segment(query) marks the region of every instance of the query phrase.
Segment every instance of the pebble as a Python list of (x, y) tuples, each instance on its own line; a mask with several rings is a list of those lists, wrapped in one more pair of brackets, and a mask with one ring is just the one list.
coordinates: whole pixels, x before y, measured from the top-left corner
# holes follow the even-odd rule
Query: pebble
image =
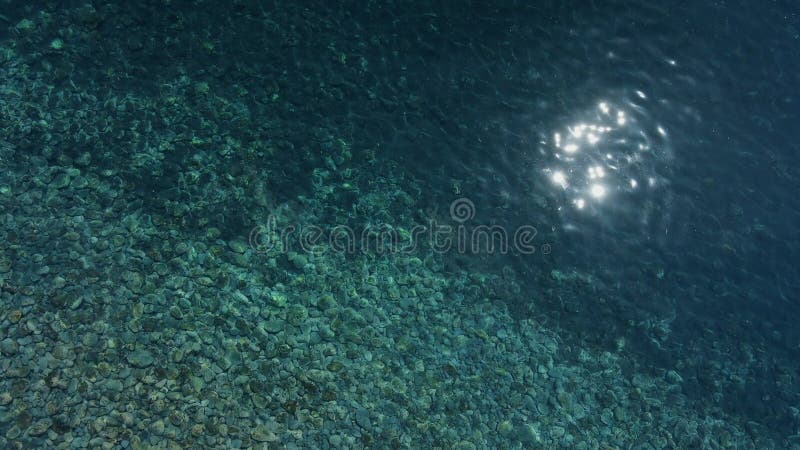
[(124, 387), (122, 381), (119, 380), (119, 379), (113, 378), (106, 381), (106, 389), (110, 390), (108, 391), (120, 392), (122, 391)]
[(7, 338), (0, 341), (0, 351), (4, 354), (8, 356), (12, 356), (18, 353), (19, 347), (16, 341), (10, 338)]
[(308, 260), (306, 256), (302, 254), (290, 254), (289, 259), (296, 269), (301, 270), (305, 268), (308, 264)]
[(18, 323), (21, 319), (23, 315), (22, 311), (18, 310), (14, 310), (9, 313), (8, 317), (10, 322), (14, 324)]
[(165, 430), (165, 425), (163, 420), (158, 420), (152, 423), (150, 428), (153, 433), (158, 436), (164, 435), (163, 434)]
[(80, 154), (75, 160), (75, 164), (79, 166), (88, 166), (91, 162), (92, 156), (91, 152), (86, 151)]
[(53, 180), (50, 185), (51, 188), (56, 189), (63, 189), (70, 185), (71, 177), (66, 173), (59, 173)]
[(39, 436), (45, 433), (52, 425), (53, 421), (49, 418), (45, 418), (40, 420), (35, 423), (28, 429), (28, 433), (32, 436)]
[(362, 428), (366, 430), (371, 430), (372, 426), (370, 418), (369, 413), (365, 408), (358, 407), (355, 412), (355, 419), (357, 424)]
[(247, 244), (241, 241), (236, 240), (234, 241), (229, 241), (228, 244), (229, 249), (235, 253), (239, 253), (240, 254), (245, 253), (248, 247)]
[(152, 354), (148, 351), (141, 349), (137, 349), (128, 354), (126, 359), (129, 363), (135, 367), (141, 368), (145, 368), (153, 364), (154, 360)]
[(514, 428), (512, 423), (511, 422), (511, 421), (506, 420), (497, 425), (497, 429), (498, 433), (503, 436), (507, 436), (511, 434)]
[(6, 433), (6, 438), (12, 440), (13, 440), (19, 437), (22, 433), (22, 431), (19, 426), (15, 425), (13, 425)]
[(202, 276), (197, 278), (197, 280), (196, 280), (198, 284), (203, 286), (208, 287), (214, 286), (214, 282), (210, 277), (206, 276)]
[(274, 442), (278, 440), (278, 436), (274, 432), (270, 430), (264, 425), (257, 425), (253, 430), (251, 434), (252, 439), (258, 442)]

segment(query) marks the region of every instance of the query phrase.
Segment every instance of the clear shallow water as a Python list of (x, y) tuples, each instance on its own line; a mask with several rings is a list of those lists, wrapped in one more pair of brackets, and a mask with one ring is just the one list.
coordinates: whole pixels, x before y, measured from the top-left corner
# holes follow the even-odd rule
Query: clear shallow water
[[(613, 445), (789, 448), (797, 443), (797, 316), (798, 160), (797, 151), (798, 19), (791, 4), (735, 2), (707, 6), (618, 2), (592, 6), (395, 3), (213, 4), (177, 2), (167, 11), (142, 2), (127, 9), (66, 4), (36, 10), (26, 5), (4, 11), (1, 157), (4, 161), (3, 348), (2, 430), (9, 445), (54, 445), (69, 434), (79, 444), (109, 437), (86, 423), (113, 416), (115, 446), (172, 441), (219, 448), (263, 442), (302, 447), (458, 445), (468, 447)], [(263, 231), (273, 217), (281, 225), (348, 226), (355, 230), (381, 223), (408, 231), (421, 224), (500, 227), (507, 233), (534, 226), (533, 252), (441, 251), (425, 242), (409, 258), (265, 252)], [(119, 414), (134, 388), (184, 393), (157, 406), (136, 402), (130, 419)], [(53, 376), (86, 380), (102, 399), (83, 398), (97, 410), (77, 415), (70, 402), (88, 387), (58, 388)], [(48, 381), (54, 413), (30, 406), (35, 385), (18, 381), (30, 374)], [(660, 417), (626, 394), (631, 386), (658, 397)], [(212, 405), (204, 416), (174, 416), (202, 400)], [(667, 429), (687, 440), (668, 440), (652, 430)], [(607, 371), (621, 384), (586, 376)], [(248, 415), (215, 402), (226, 397)], [(727, 432), (698, 425), (718, 421)], [(322, 426), (308, 417), (333, 417)], [(562, 397), (565, 384), (578, 400)], [(298, 375), (317, 369), (313, 381)], [(186, 374), (205, 372), (202, 383)], [(219, 433), (221, 423), (237, 432)], [(230, 371), (230, 380), (212, 373)]]

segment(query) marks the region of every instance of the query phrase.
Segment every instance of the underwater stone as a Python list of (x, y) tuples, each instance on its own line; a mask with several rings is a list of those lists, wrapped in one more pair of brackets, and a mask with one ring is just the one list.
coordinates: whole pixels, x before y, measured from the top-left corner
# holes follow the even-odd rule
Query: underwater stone
[(196, 279), (197, 283), (202, 286), (209, 287), (213, 286), (214, 282), (210, 277), (206, 276), (201, 276)]
[(171, 357), (172, 361), (176, 363), (180, 363), (183, 359), (185, 355), (184, 351), (181, 349), (174, 349), (171, 353)]
[(278, 440), (277, 435), (268, 429), (263, 425), (256, 426), (251, 435), (252, 439), (258, 442), (273, 442)]
[(329, 293), (325, 293), (318, 299), (317, 303), (317, 307), (321, 310), (325, 310), (336, 307), (337, 303), (334, 297)]
[(231, 258), (231, 262), (235, 265), (242, 268), (246, 268), (250, 266), (250, 263), (246, 255), (237, 253)]
[(71, 177), (66, 173), (59, 173), (53, 180), (50, 184), (50, 188), (55, 189), (61, 189), (65, 188), (69, 185), (71, 181)]
[(144, 368), (150, 366), (154, 362), (154, 358), (152, 356), (150, 352), (141, 349), (137, 349), (127, 355), (127, 361), (132, 365), (139, 368)]
[(537, 427), (532, 424), (522, 424), (517, 431), (517, 438), (523, 443), (529, 444), (541, 442), (541, 438)]
[(681, 376), (677, 371), (673, 370), (669, 370), (666, 374), (665, 378), (668, 383), (673, 384), (680, 384), (683, 382), (683, 378)]
[(328, 389), (322, 392), (322, 399), (327, 402), (334, 401), (337, 399), (337, 395), (336, 391)]
[(118, 392), (122, 391), (124, 386), (123, 386), (122, 382), (118, 379), (109, 379), (106, 383), (106, 389), (110, 391)]
[(512, 423), (510, 421), (506, 420), (500, 423), (497, 428), (497, 432), (502, 436), (506, 436), (510, 435), (514, 428)]
[(201, 393), (205, 387), (205, 383), (203, 379), (199, 377), (195, 376), (191, 376), (189, 381), (192, 388), (195, 393)]
[(10, 322), (14, 324), (18, 323), (21, 319), (23, 315), (22, 311), (17, 309), (18, 310), (13, 310), (9, 313), (8, 318)]
[(183, 318), (183, 314), (180, 308), (176, 306), (174, 306), (170, 308), (170, 315), (177, 320), (182, 320)]
[(289, 260), (294, 266), (297, 269), (301, 270), (305, 268), (308, 264), (308, 260), (306, 256), (301, 254), (291, 252), (288, 256)]
[(83, 152), (82, 154), (77, 157), (74, 161), (76, 165), (81, 166), (87, 166), (92, 163), (91, 162), (92, 156), (90, 152)]
[(28, 429), (28, 433), (32, 436), (39, 436), (45, 433), (52, 425), (52, 419), (46, 418), (38, 421), (32, 426)]
[(297, 326), (303, 323), (308, 317), (308, 311), (304, 306), (300, 305), (292, 305), (288, 310), (286, 316), (287, 321), (291, 324)]
[(206, 231), (206, 238), (212, 241), (213, 241), (219, 238), (222, 234), (221, 230), (216, 227), (209, 227)]
[(87, 187), (88, 187), (89, 183), (88, 179), (82, 176), (78, 176), (73, 179), (71, 183), (71, 187), (74, 189), (83, 189)]
[(263, 322), (263, 329), (269, 333), (276, 334), (284, 330), (285, 326), (283, 321), (277, 320), (269, 320)]
[(6, 438), (13, 440), (20, 436), (22, 432), (19, 426), (15, 425), (14, 424), (6, 433)]
[(370, 418), (369, 413), (366, 409), (362, 408), (357, 408), (355, 414), (355, 420), (357, 424), (361, 427), (365, 429), (371, 429), (372, 427)]
[(165, 429), (165, 425), (163, 420), (158, 420), (152, 423), (150, 428), (152, 433), (158, 436), (162, 435), (163, 434)]
[(185, 242), (180, 242), (175, 246), (174, 250), (177, 255), (182, 255), (188, 252), (190, 248)]
[(18, 22), (14, 27), (17, 32), (29, 32), (35, 29), (36, 27), (35, 23), (29, 19), (25, 18)]
[(202, 424), (194, 424), (191, 429), (191, 433), (193, 437), (197, 438), (201, 436), (204, 432), (204, 425)]
[(14, 355), (18, 352), (19, 348), (17, 342), (10, 338), (7, 338), (0, 342), (0, 350), (4, 354), (9, 356)]
[(263, 396), (259, 395), (255, 394), (257, 395), (253, 395), (252, 400), (254, 406), (260, 410), (261, 410), (265, 409), (268, 405), (268, 403), (267, 399)]
[(273, 291), (270, 296), (270, 301), (272, 305), (279, 307), (283, 307), (287, 304), (288, 300), (287, 296), (280, 292)]
[(236, 253), (242, 254), (243, 253), (247, 250), (247, 244), (241, 241), (236, 240), (234, 241), (230, 241), (228, 242), (228, 246), (230, 250)]
[(125, 271), (122, 276), (122, 278), (126, 283), (129, 289), (135, 292), (139, 292), (141, 289), (144, 281), (143, 277), (140, 273), (133, 271)]

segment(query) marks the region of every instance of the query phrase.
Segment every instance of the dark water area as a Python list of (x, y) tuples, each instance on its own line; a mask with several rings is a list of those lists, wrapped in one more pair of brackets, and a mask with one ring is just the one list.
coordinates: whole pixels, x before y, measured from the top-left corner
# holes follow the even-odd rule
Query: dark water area
[[(700, 403), (721, 392), (724, 404), (747, 420), (766, 421), (765, 426), (788, 431), (795, 422), (780, 411), (797, 401), (797, 386), (786, 387), (783, 375), (797, 358), (797, 272), (798, 200), (797, 145), (798, 21), (794, 6), (721, 3), (714, 6), (617, 2), (603, 5), (476, 7), (457, 12), (431, 5), (429, 15), (394, 16), (393, 23), (413, 51), (407, 52), (408, 87), (423, 99), (405, 133), (417, 135), (386, 149), (427, 182), (437, 200), (454, 194), (445, 179), (458, 180), (462, 194), (474, 200), (481, 219), (512, 226), (533, 222), (554, 250), (545, 259), (530, 257), (512, 261), (533, 294), (551, 299), (552, 314), (562, 320), (567, 332), (609, 347), (623, 335), (642, 364), (656, 370), (676, 364), (686, 367), (687, 387)], [(579, 271), (597, 278), (591, 288), (559, 294), (544, 280), (554, 267)], [(596, 131), (598, 142), (573, 151), (594, 152), (569, 160), (554, 147), (555, 133), (583, 147), (585, 134), (599, 127), (612, 127), (608, 132)], [(744, 364), (751, 357), (744, 381), (734, 386), (710, 366)], [(591, 168), (605, 169), (608, 194), (592, 199)], [(617, 110), (625, 114), (626, 124), (617, 124)], [(565, 179), (547, 180), (560, 173)]]
[[(0, 429), (8, 446), (56, 446), (67, 434), (76, 448), (110, 442), (113, 449), (172, 442), (209, 448), (235, 448), (268, 443), (285, 448), (500, 448), (674, 448), (800, 448), (800, 309), (798, 305), (800, 246), (800, 13), (794, 2), (419, 2), (146, 1), (112, 4), (65, 1), (39, 4), (4, 2), (0, 14), (0, 126), (0, 184), (5, 246), (0, 254), (0, 342), (6, 362), (0, 365)], [(380, 224), (401, 233), (434, 223), (472, 232), (490, 227), (513, 242), (517, 230), (534, 230), (527, 247), (440, 250), (427, 241), (406, 256), (263, 251), (263, 226), (273, 220), (286, 228), (292, 223), (358, 229)], [(93, 380), (120, 372), (100, 409), (121, 406), (134, 386), (185, 386), (162, 409), (136, 403), (134, 418), (106, 412), (121, 429), (109, 437), (55, 406), (49, 415), (25, 403), (24, 359), (46, 361), (72, 339), (78, 355), (66, 368), (43, 361), (32, 373), (51, 384), (53, 404), (68, 404), (73, 395), (56, 393), (55, 373)], [(42, 338), (24, 320), (46, 312), (53, 335)], [(211, 405), (205, 417), (173, 418), (201, 400)], [(201, 371), (231, 372), (231, 381), (201, 375), (209, 390), (197, 388)], [(98, 337), (120, 344), (91, 351)], [(483, 385), (490, 403), (471, 403)], [(62, 314), (69, 332), (52, 326)], [(223, 305), (244, 298), (241, 310)]]
[[(533, 296), (542, 298), (570, 335), (609, 347), (622, 335), (642, 365), (658, 370), (677, 364), (685, 367), (687, 387), (700, 403), (720, 393), (726, 406), (748, 419), (786, 431), (795, 423), (781, 411), (797, 401), (797, 386), (787, 387), (781, 371), (791, 371), (797, 356), (797, 243), (798, 202), (797, 143), (798, 23), (795, 8), (789, 4), (720, 3), (713, 5), (615, 3), (599, 5), (514, 5), (454, 7), (434, 4), (419, 8), (369, 8), (354, 20), (366, 24), (363, 33), (385, 36), (394, 52), (381, 76), (401, 78), (393, 96), (407, 99), (392, 119), (373, 114), (364, 131), (381, 137), (384, 153), (423, 180), (423, 189), (432, 203), (447, 204), (447, 199), (465, 195), (476, 204), (477, 219), (511, 228), (530, 223), (541, 231), (537, 238), (553, 247), (551, 255), (492, 260), (491, 264), (512, 264)], [(578, 271), (597, 278), (590, 288), (558, 293), (548, 280), (553, 269)], [(556, 133), (582, 147), (592, 129), (599, 139), (570, 160), (554, 143)], [(725, 371), (707, 366), (748, 364), (744, 382), (723, 381)], [(592, 199), (592, 167), (606, 170), (605, 195)], [(524, 296), (511, 306), (523, 312), (530, 306)], [(386, 136), (386, 121), (396, 124)], [(617, 122), (619, 112), (625, 115), (624, 126)]]

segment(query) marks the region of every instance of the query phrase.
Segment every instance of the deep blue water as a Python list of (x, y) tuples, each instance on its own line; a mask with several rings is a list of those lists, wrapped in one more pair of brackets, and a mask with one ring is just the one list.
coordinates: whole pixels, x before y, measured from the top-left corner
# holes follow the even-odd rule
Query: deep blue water
[[(546, 285), (551, 268), (571, 268), (598, 277), (592, 289), (561, 293), (551, 309), (577, 336), (606, 345), (616, 335), (627, 335), (642, 364), (657, 367), (684, 365), (688, 393), (701, 403), (721, 394), (724, 406), (779, 433), (797, 425), (785, 412), (797, 399), (797, 386), (782, 375), (797, 359), (798, 217), (798, 74), (800, 34), (796, 6), (790, 3), (718, 2), (711, 4), (613, 2), (590, 5), (479, 7), (454, 12), (442, 6), (436, 18), (397, 15), (397, 28), (423, 35), (433, 29), (444, 30), (435, 55), (407, 58), (418, 73), (409, 75), (409, 86), (422, 86), (428, 114), (415, 125), (435, 137), (397, 148), (418, 148), (405, 162), (422, 155), (429, 163), (415, 169), (433, 184), (444, 176), (465, 179), (462, 190), (476, 202), (485, 219), (514, 224), (533, 222), (554, 250), (548, 258), (523, 258), (515, 263), (535, 295), (552, 298), (557, 291)], [(669, 340), (642, 324), (662, 321), (669, 326)], [(715, 379), (737, 370), (747, 375), (736, 385)]]
[[(383, 35), (392, 51), (379, 55), (381, 75), (403, 79), (391, 98), (418, 97), (411, 111), (397, 111), (392, 118), (361, 112), (363, 131), (381, 141), (384, 153), (421, 178), (432, 202), (442, 204), (455, 196), (451, 184), (456, 180), (461, 194), (475, 201), (478, 219), (511, 227), (529, 223), (539, 228), (538, 242), (552, 245), (552, 254), (511, 258), (513, 267), (522, 275), (531, 296), (553, 304), (549, 312), (580, 338), (610, 347), (617, 336), (627, 336), (642, 365), (655, 367), (684, 366), (688, 391), (701, 403), (720, 393), (726, 408), (778, 430), (794, 426), (786, 411), (797, 399), (797, 386), (787, 387), (778, 368), (797, 359), (798, 217), (798, 99), (800, 32), (796, 7), (789, 2), (718, 2), (703, 4), (632, 2), (529, 4), (506, 2), (490, 7), (478, 2), (467, 6), (445, 3), (416, 8), (370, 7), (354, 16), (358, 33)], [(572, 292), (551, 286), (552, 269), (577, 271), (597, 277), (593, 287)], [(746, 381), (737, 385), (712, 381), (739, 364)], [(648, 327), (660, 322), (668, 327), (669, 339)], [(705, 366), (725, 365), (725, 371)]]
[[(626, 2), (533, 4), (506, 2), (490, 6), (475, 1), (463, 6), (448, 2), (425, 5), (370, 6), (353, 17), (353, 33), (382, 36), (386, 41), (385, 54), (368, 54), (380, 76), (397, 79), (397, 90), (382, 94), (414, 105), (382, 116), (352, 105), (350, 111), (364, 119), (360, 132), (381, 142), (383, 153), (420, 177), (432, 203), (444, 204), (458, 192), (475, 202), (478, 220), (513, 227), (531, 223), (541, 231), (537, 242), (551, 245), (552, 254), (512, 258), (510, 263), (524, 280), (530, 296), (551, 304), (548, 313), (579, 339), (612, 348), (617, 337), (626, 336), (640, 364), (654, 369), (682, 366), (690, 398), (705, 404), (715, 397), (726, 409), (781, 435), (797, 425), (787, 409), (799, 399), (796, 381), (787, 384), (782, 372), (795, 370), (798, 353), (798, 214), (798, 84), (800, 80), (800, 25), (796, 6), (790, 2), (727, 2), (701, 3)], [(577, 271), (597, 277), (591, 288), (561, 291), (550, 282), (552, 269)], [(745, 382), (723, 380), (731, 372), (739, 372)], [(516, 307), (525, 312), (524, 297)]]

